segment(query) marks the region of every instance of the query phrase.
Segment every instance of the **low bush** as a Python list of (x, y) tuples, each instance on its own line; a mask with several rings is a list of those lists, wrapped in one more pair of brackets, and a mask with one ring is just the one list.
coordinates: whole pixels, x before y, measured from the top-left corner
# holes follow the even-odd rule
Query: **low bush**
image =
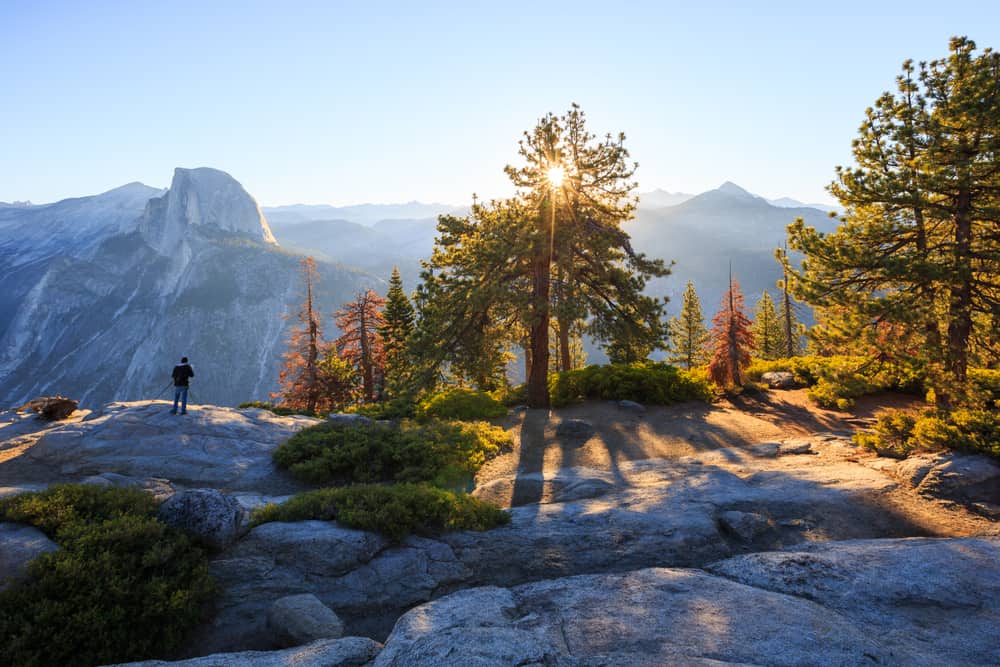
[(865, 395), (893, 389), (920, 392), (921, 383), (919, 378), (890, 364), (873, 363), (863, 357), (845, 356), (834, 356), (824, 357), (811, 355), (767, 361), (754, 359), (747, 372), (749, 379), (757, 381), (765, 372), (784, 371), (793, 373), (797, 382), (809, 386), (807, 394), (813, 401), (825, 408), (848, 410), (852, 407), (856, 398)]
[(459, 420), (463, 421), (489, 419), (507, 415), (507, 409), (501, 401), (496, 400), (486, 393), (464, 388), (451, 388), (444, 391), (432, 394), (420, 401), (415, 410), (415, 415), (418, 420), (425, 421), (430, 419)]
[(987, 408), (1000, 409), (1000, 370), (975, 368), (969, 369), (967, 375), (971, 392), (971, 399), (973, 403)]
[(949, 412), (934, 410), (928, 410), (916, 416), (900, 411), (888, 411), (880, 415), (873, 432), (859, 434), (853, 437), (858, 444), (877, 453), (902, 458), (915, 451), (935, 451), (947, 449), (978, 453), (1000, 458), (1000, 416), (995, 411), (963, 408)]
[(57, 551), (40, 556), (29, 564), (28, 576), (0, 594), (0, 664), (21, 666), (88, 665), (124, 662), (166, 656), (179, 645), (186, 633), (203, 618), (205, 606), (216, 590), (208, 574), (207, 555), (186, 536), (155, 519), (156, 503), (148, 494), (138, 490), (78, 485), (64, 485), (0, 500), (0, 520), (33, 524), (62, 547)]
[(396, 420), (414, 418), (415, 405), (413, 401), (407, 398), (396, 398), (387, 401), (367, 403), (349, 407), (344, 412), (360, 414), (378, 420)]
[(465, 485), (486, 460), (511, 447), (511, 437), (501, 428), (482, 422), (431, 422), (421, 425), (405, 419), (400, 424), (342, 425), (326, 422), (301, 430), (275, 450), (274, 459), (277, 465), (288, 470), (299, 479), (315, 484), (341, 484), (387, 482), (426, 482), (443, 487), (457, 487)]
[(650, 404), (669, 404), (690, 400), (711, 400), (710, 386), (706, 374), (681, 370), (668, 364), (655, 362), (644, 362), (635, 364), (593, 365), (580, 369), (557, 373), (550, 376), (550, 394), (552, 405), (558, 407), (587, 399), (628, 400)]
[(280, 505), (269, 505), (254, 512), (252, 519), (254, 525), (273, 521), (334, 520), (349, 527), (381, 533), (394, 540), (399, 540), (410, 534), (434, 536), (446, 531), (461, 530), (487, 530), (510, 522), (510, 515), (496, 506), (463, 493), (459, 494), (422, 484), (398, 484), (393, 486), (373, 485), (357, 485), (316, 490), (299, 494)]
[(267, 410), (275, 414), (280, 416), (301, 415), (313, 417), (320, 417), (321, 415), (315, 413), (311, 413), (303, 410), (297, 410), (274, 405), (268, 402), (258, 401), (251, 401), (238, 404), (238, 409), (255, 408)]

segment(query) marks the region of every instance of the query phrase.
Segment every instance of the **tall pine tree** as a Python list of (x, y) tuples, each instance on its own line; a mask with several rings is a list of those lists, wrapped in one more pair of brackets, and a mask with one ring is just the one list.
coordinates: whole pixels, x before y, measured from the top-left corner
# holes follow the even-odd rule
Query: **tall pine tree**
[(409, 374), (410, 366), (408, 345), (414, 328), (415, 311), (404, 290), (398, 267), (394, 267), (389, 283), (389, 287), (382, 312), (382, 322), (379, 332), (382, 339), (385, 362), (385, 372), (387, 388), (390, 393), (394, 393), (401, 388)]
[(783, 338), (779, 316), (775, 310), (773, 302), (768, 292), (764, 290), (760, 299), (755, 306), (753, 327), (754, 349), (757, 357), (766, 360), (773, 360), (782, 356)]
[[(619, 226), (634, 210), (632, 173), (622, 135), (598, 140), (586, 131), (583, 113), (575, 106), (562, 117), (547, 114), (519, 145), (524, 166), (505, 169), (520, 192), (513, 200), (474, 206), (469, 218), (440, 217), (439, 236), (431, 259), (426, 263), (419, 289), (421, 354), (455, 366), (473, 368), (468, 361), (493, 362), (505, 358), (504, 347), (517, 341), (525, 344), (529, 406), (548, 406), (549, 333), (551, 320), (556, 319), (560, 350), (567, 349), (574, 323), (589, 317), (592, 335), (621, 347), (624, 356), (643, 357), (663, 342), (662, 303), (642, 293), (648, 278), (668, 273), (662, 261), (648, 259), (632, 250), (628, 236)], [(479, 363), (477, 372), (484, 374), (495, 366)]]
[[(887, 337), (877, 352), (924, 368), (937, 396), (946, 405), (963, 400), (971, 351), (975, 348), (996, 359), (1000, 357), (990, 324), (1000, 306), (1000, 206), (1000, 55), (989, 49), (977, 54), (975, 43), (965, 38), (952, 38), (949, 57), (918, 65), (905, 61), (894, 93), (885, 93), (867, 113), (853, 146), (854, 168), (839, 168), (830, 190), (847, 210), (842, 225), (834, 234), (821, 235), (800, 220), (790, 227), (789, 246), (807, 255), (801, 271), (791, 276), (795, 293), (828, 314), (845, 316), (825, 323), (816, 331), (867, 339), (873, 349), (888, 326), (912, 332), (903, 339)], [(849, 330), (860, 319), (861, 329)]]
[(720, 310), (713, 319), (711, 334), (713, 349), (713, 356), (709, 366), (709, 377), (722, 388), (742, 387), (744, 383), (744, 372), (750, 363), (753, 345), (752, 322), (747, 316), (744, 309), (744, 299), (738, 283), (730, 272), (729, 287), (724, 296)]
[(691, 281), (688, 281), (682, 300), (682, 306), (680, 314), (676, 318), (671, 318), (668, 324), (670, 335), (669, 362), (682, 364), (689, 370), (696, 366), (701, 366), (708, 363), (710, 359), (708, 350), (709, 334), (705, 326), (700, 300)]
[(787, 246), (776, 250), (776, 256), (783, 269), (783, 278), (776, 283), (781, 292), (778, 309), (778, 319), (781, 332), (781, 355), (787, 358), (801, 354), (803, 349), (802, 340), (805, 333), (805, 326), (800, 322), (796, 313), (796, 305), (791, 295), (787, 258)]
[(623, 134), (599, 139), (587, 130), (585, 115), (575, 103), (563, 116), (546, 115), (520, 142), (519, 152), (525, 163), (521, 167), (508, 166), (504, 168), (536, 222), (531, 247), (531, 297), (525, 322), (528, 333), (531, 365), (527, 383), (528, 405), (545, 408), (549, 404), (547, 376), (549, 349), (549, 319), (556, 316), (561, 347), (565, 352), (573, 321), (590, 317), (592, 335), (611, 344), (611, 351), (625, 358), (643, 356), (663, 343), (662, 302), (641, 293), (648, 278), (670, 273), (664, 263), (634, 252), (621, 224), (631, 218), (636, 205), (633, 176), (637, 165), (629, 162)]

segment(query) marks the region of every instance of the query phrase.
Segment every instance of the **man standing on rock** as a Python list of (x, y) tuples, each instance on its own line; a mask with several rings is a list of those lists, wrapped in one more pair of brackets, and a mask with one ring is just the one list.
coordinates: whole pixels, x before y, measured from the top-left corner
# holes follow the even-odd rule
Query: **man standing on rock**
[(189, 379), (194, 377), (194, 373), (188, 362), (188, 357), (182, 357), (180, 364), (174, 367), (172, 374), (174, 385), (174, 398), (173, 407), (170, 413), (177, 414), (178, 402), (180, 399), (181, 403), (180, 415), (186, 414), (186, 409), (189, 385)]

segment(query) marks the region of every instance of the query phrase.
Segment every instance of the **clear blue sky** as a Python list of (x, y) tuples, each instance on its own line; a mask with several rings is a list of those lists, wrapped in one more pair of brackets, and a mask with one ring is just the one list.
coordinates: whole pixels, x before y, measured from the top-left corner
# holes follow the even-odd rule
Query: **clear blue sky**
[(27, 199), (40, 202), (100, 192), (133, 180), (166, 187), (175, 166), (213, 166), (230, 172), (263, 204), (392, 202), (414, 200), (465, 203), (473, 191), (486, 198), (510, 193), (501, 167), (516, 160), (517, 138), (547, 111), (563, 112), (573, 100), (581, 104), (594, 131), (625, 131), (642, 189), (701, 192), (729, 179), (759, 194), (822, 202), (835, 165), (850, 163), (850, 143), (867, 105), (892, 85), (902, 60), (943, 57), (951, 35), (968, 35), (981, 47), (1000, 48), (1000, 2), (973, 2), (538, 2), (193, 2), (0, 0), (0, 201)]

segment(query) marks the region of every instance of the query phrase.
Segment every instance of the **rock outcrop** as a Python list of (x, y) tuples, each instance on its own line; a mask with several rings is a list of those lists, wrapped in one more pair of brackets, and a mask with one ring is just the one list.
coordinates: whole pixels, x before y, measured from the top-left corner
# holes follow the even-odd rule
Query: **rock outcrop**
[(278, 445), (300, 429), (319, 420), (298, 416), (279, 416), (262, 409), (238, 410), (213, 406), (191, 405), (185, 418), (169, 414), (169, 404), (161, 401), (108, 404), (102, 413), (86, 420), (57, 426), (31, 435), (34, 441), (20, 456), (0, 464), (0, 483), (79, 481), (92, 476), (111, 473), (141, 480), (158, 478), (176, 486), (280, 494), (301, 490), (302, 486), (274, 465), (271, 454)]
[(277, 651), (250, 651), (235, 653), (209, 655), (188, 660), (172, 661), (153, 660), (120, 664), (107, 667), (310, 667), (363, 667), (369, 665), (379, 652), (382, 645), (370, 639), (362, 637), (348, 637), (340, 639), (331, 639), (321, 640), (293, 648)]
[(173, 495), (159, 506), (157, 514), (161, 521), (195, 536), (214, 548), (221, 549), (231, 544), (239, 537), (241, 528), (245, 522), (243, 508), (235, 498), (223, 494), (215, 489), (189, 489)]
[(685, 569), (642, 569), (626, 573), (569, 577), (508, 588), (489, 587), (465, 590), (413, 609), (399, 619), (375, 663), (376, 667), (433, 665), (437, 667), (498, 664), (592, 665), (737, 664), (800, 665), (804, 664), (983, 665), (1000, 663), (1000, 647), (994, 635), (1000, 619), (1000, 538), (955, 540), (881, 540), (813, 545), (806, 549), (747, 555), (718, 562), (705, 571)]
[(336, 639), (343, 636), (343, 623), (336, 614), (311, 594), (301, 594), (281, 598), (275, 601), (268, 610), (267, 625), (277, 643), (286, 647), (292, 647), (305, 644), (321, 639)]
[(276, 245), (276, 241), (256, 201), (228, 173), (208, 168), (185, 169), (176, 167), (170, 188), (163, 196), (149, 200), (138, 226), (145, 241), (162, 255), (172, 255), (195, 227), (211, 227), (228, 232), (247, 235), (263, 242)]
[(58, 545), (49, 539), (45, 534), (33, 527), (20, 524), (8, 523), (0, 523), (0, 592), (24, 574), (30, 561), (45, 553), (54, 551), (58, 549)]
[[(827, 461), (821, 468), (812, 464), (817, 455), (783, 455), (788, 471), (752, 471), (749, 466), (773, 466), (774, 459), (762, 460), (731, 450), (719, 450), (692, 461), (651, 460), (623, 463), (617, 471), (625, 480), (616, 480), (612, 473), (584, 469), (562, 470), (561, 493), (586, 488), (590, 497), (513, 508), (511, 525), (484, 532), (449, 533), (435, 539), (411, 537), (396, 545), (379, 536), (320, 521), (262, 524), (213, 562), (212, 571), (224, 587), (215, 624), (197, 642), (199, 652), (255, 648), (265, 610), (277, 596), (312, 593), (344, 619), (349, 633), (384, 638), (392, 619), (411, 606), (460, 588), (485, 585), (509, 586), (570, 575), (616, 572), (652, 567), (697, 566), (746, 551), (776, 549), (814, 539), (844, 539), (906, 536), (915, 530), (871, 503), (870, 495), (892, 491), (897, 483), (878, 472), (850, 462)], [(729, 460), (743, 461), (745, 478), (721, 468)]]

